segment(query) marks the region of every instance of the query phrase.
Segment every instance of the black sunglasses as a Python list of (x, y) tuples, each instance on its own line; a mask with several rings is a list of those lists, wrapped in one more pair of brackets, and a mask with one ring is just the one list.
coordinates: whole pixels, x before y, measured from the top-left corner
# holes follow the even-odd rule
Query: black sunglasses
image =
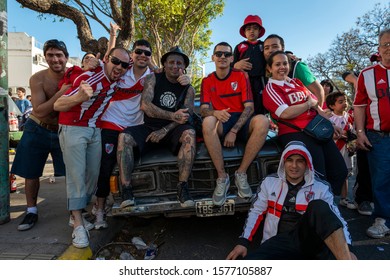
[(108, 56), (112, 59), (109, 60), (115, 65), (119, 65), (119, 64), (123, 67), (121, 68), (127, 69), (130, 65), (130, 63), (124, 62), (117, 58), (113, 56)]
[(219, 58), (220, 58), (224, 55), (225, 58), (228, 58), (232, 56), (232, 52), (228, 52), (218, 51), (213, 54), (218, 57)]
[(135, 54), (140, 55), (143, 53), (144, 55), (148, 57), (151, 56), (152, 52), (151, 54), (151, 51), (140, 49), (135, 49), (134, 52)]
[(49, 48), (53, 48), (51, 47), (57, 48), (63, 50), (67, 50), (65, 43), (62, 41), (60, 41), (56, 39), (51, 39), (53, 40), (49, 40), (45, 42), (43, 49), (45, 50)]

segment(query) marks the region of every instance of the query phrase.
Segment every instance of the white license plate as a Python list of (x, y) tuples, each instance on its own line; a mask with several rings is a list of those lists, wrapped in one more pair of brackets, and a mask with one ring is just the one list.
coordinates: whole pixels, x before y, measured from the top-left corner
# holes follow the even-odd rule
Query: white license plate
[(221, 215), (234, 215), (235, 209), (235, 202), (233, 199), (229, 199), (221, 206), (217, 206), (213, 204), (212, 200), (205, 200), (196, 202), (196, 213), (198, 217), (223, 216)]

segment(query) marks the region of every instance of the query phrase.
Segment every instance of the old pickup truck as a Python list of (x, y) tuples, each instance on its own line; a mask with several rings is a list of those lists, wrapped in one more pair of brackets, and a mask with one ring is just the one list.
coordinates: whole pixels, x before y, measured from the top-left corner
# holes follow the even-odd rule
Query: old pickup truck
[[(112, 216), (129, 215), (148, 217), (159, 215), (164, 215), (168, 217), (177, 216), (189, 216), (194, 215), (202, 217), (225, 215), (232, 215), (236, 212), (248, 210), (254, 195), (249, 199), (242, 199), (237, 194), (237, 189), (234, 184), (234, 173), (241, 161), (245, 146), (239, 142), (235, 148), (224, 148), (223, 152), (225, 163), (225, 167), (231, 179), (231, 184), (225, 205), (219, 206), (214, 206), (211, 199), (216, 183), (217, 175), (204, 143), (200, 142), (197, 146), (196, 156), (189, 182), (189, 187), (191, 194), (195, 201), (195, 207), (189, 208), (182, 208), (176, 198), (178, 178), (177, 158), (167, 149), (152, 150), (137, 160), (132, 177), (132, 183), (135, 200), (135, 205), (120, 209), (121, 194), (118, 169), (114, 170), (111, 180), (111, 191), (114, 202), (112, 209)], [(265, 144), (247, 171), (248, 181), (254, 194), (265, 176), (277, 172), (281, 151), (276, 141), (276, 135), (274, 131), (270, 130)]]

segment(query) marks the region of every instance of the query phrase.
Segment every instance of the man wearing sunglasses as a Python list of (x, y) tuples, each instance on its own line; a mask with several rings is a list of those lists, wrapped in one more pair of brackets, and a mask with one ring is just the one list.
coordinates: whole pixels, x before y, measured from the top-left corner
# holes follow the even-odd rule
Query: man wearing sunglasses
[(27, 205), (27, 209), (25, 217), (18, 227), (20, 231), (28, 230), (33, 227), (38, 220), (37, 200), (40, 183), (39, 179), (42, 174), (49, 152), (52, 156), (55, 176), (65, 176), (65, 168), (57, 134), (58, 130), (58, 113), (53, 110), (53, 103), (69, 89), (69, 85), (63, 85), (59, 90), (58, 86), (59, 82), (63, 77), (66, 69), (66, 65), (69, 55), (65, 43), (55, 39), (46, 41), (43, 48), (44, 56), (49, 68), (38, 72), (30, 78), (30, 86), (31, 90), (33, 111), (25, 123), (23, 135), (19, 143), (15, 158), (12, 166), (11, 173), (25, 178), (25, 190)]
[(85, 208), (89, 202), (96, 186), (100, 167), (101, 149), (101, 133), (100, 129), (101, 121), (100, 117), (114, 93), (118, 82), (126, 72), (130, 64), (130, 57), (128, 51), (123, 48), (113, 48), (104, 58), (105, 63), (95, 69), (84, 72), (74, 80), (71, 88), (54, 103), (54, 109), (60, 111), (59, 122), (60, 126), (59, 131), (60, 142), (66, 168), (67, 205), (72, 214), (74, 222), (74, 229), (72, 235), (73, 241), (73, 245), (78, 248), (83, 248), (89, 245), (88, 231), (85, 228), (81, 213), (81, 210)]
[(144, 87), (144, 78), (151, 73), (149, 66), (151, 63), (152, 47), (148, 41), (142, 39), (134, 42), (131, 54), (131, 58), (133, 62), (132, 66), (127, 71), (119, 83), (115, 93), (101, 119), (102, 155), (100, 172), (96, 190), (97, 204), (95, 227), (96, 229), (107, 228), (107, 224), (104, 211), (106, 198), (109, 194), (110, 177), (113, 169), (117, 161), (116, 159), (118, 139), (119, 134), (127, 127), (143, 124), (144, 115), (140, 108), (141, 94)]
[(246, 146), (243, 158), (239, 167), (235, 173), (235, 184), (238, 189), (238, 195), (242, 198), (248, 198), (252, 197), (252, 192), (247, 180), (246, 171), (263, 145), (268, 132), (269, 122), (265, 116), (260, 114), (253, 116), (254, 110), (253, 99), (248, 76), (244, 71), (233, 69), (230, 66), (233, 60), (231, 46), (225, 42), (221, 42), (215, 46), (212, 58), (216, 67), (216, 71), (210, 74), (202, 80), (201, 95), (201, 104), (200, 111), (203, 118), (203, 135), (205, 143), (218, 174), (218, 177), (213, 195), (213, 204), (220, 206), (225, 203), (228, 190), (230, 186), (230, 179), (225, 170), (222, 149), (221, 138), (225, 147), (234, 147), (238, 139), (246, 142)]
[[(155, 73), (146, 77), (144, 88), (141, 99), (141, 108), (144, 112), (144, 124), (127, 128), (119, 135), (118, 150), (118, 162), (121, 180), (123, 201), (121, 205), (122, 208), (134, 205), (137, 205), (133, 195), (131, 183), (131, 175), (134, 164), (134, 155), (133, 150), (135, 146), (141, 154), (153, 146), (162, 145), (169, 147), (174, 154), (177, 154), (179, 174), (179, 181), (177, 187), (177, 198), (182, 207), (194, 207), (194, 202), (189, 192), (188, 185), (188, 179), (190, 175), (195, 155), (195, 132), (192, 126), (188, 124), (188, 120), (193, 111), (195, 90), (191, 85), (184, 86), (179, 81), (189, 63), (189, 58), (183, 53), (179, 47), (175, 47), (162, 56), (161, 60), (164, 70), (162, 73)], [(180, 99), (184, 99), (183, 106), (180, 105)]]

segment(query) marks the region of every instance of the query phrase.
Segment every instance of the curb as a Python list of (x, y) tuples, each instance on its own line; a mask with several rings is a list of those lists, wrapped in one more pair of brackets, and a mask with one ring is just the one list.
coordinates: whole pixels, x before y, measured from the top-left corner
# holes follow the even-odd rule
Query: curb
[(72, 245), (70, 245), (65, 251), (58, 259), (59, 260), (87, 260), (91, 259), (93, 255), (92, 251), (90, 247), (83, 248), (81, 249), (77, 248)]

